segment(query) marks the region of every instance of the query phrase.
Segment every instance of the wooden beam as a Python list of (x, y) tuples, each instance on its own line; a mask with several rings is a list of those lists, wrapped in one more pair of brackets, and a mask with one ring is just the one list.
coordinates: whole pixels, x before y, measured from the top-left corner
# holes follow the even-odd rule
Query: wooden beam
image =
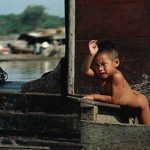
[(93, 105), (97, 106), (101, 106), (115, 108), (119, 109), (121, 107), (118, 105), (112, 104), (101, 102), (87, 100), (80, 97), (72, 96), (67, 96), (68, 99), (71, 99), (79, 102), (85, 104)]
[(74, 94), (74, 82), (75, 66), (75, 1), (73, 0), (69, 0), (68, 3), (68, 93), (70, 94)]
[(118, 150), (134, 150), (132, 149), (141, 150), (149, 150), (150, 146), (150, 127), (145, 125), (139, 125), (111, 124), (102, 124), (87, 122), (82, 122), (81, 125), (81, 144), (82, 142), (83, 149), (90, 150), (111, 150), (109, 149)]

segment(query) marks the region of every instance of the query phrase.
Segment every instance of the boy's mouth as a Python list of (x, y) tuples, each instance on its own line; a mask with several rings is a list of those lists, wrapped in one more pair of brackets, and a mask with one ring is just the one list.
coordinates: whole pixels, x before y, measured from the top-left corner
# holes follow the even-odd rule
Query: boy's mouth
[(99, 74), (102, 76), (107, 75), (104, 73)]
[(99, 73), (100, 78), (101, 77), (105, 77), (106, 75), (106, 73)]
[(101, 75), (107, 74), (104, 72), (99, 72), (100, 76)]

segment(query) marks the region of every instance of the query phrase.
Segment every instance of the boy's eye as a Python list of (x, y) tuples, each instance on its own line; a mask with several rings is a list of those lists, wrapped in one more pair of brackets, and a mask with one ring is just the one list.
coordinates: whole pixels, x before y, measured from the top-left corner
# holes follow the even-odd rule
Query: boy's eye
[(99, 67), (100, 65), (99, 64), (95, 64), (95, 67)]
[(101, 64), (104, 66), (108, 64), (106, 63)]

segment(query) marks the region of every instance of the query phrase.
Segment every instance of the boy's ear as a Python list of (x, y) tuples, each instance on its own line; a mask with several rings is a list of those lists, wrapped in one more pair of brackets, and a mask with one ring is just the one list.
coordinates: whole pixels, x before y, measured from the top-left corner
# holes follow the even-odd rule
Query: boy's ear
[(115, 58), (114, 63), (115, 67), (118, 67), (120, 63), (120, 62), (119, 58)]

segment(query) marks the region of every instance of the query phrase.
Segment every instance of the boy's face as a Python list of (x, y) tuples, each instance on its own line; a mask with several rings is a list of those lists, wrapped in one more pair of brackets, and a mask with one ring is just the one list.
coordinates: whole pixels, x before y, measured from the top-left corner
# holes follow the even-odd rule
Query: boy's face
[(99, 54), (95, 57), (94, 62), (94, 66), (97, 76), (103, 79), (105, 79), (111, 76), (115, 71), (119, 64), (119, 60), (118, 58), (114, 59), (111, 59), (109, 55), (110, 54), (104, 53), (100, 53), (102, 54)]

